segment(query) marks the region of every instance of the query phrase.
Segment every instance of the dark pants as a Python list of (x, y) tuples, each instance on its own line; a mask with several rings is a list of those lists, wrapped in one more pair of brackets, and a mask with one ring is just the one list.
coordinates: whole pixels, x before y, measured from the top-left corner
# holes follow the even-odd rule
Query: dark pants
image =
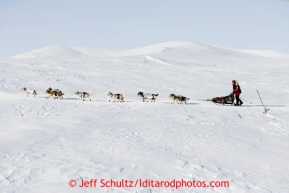
[(242, 105), (243, 103), (241, 99), (238, 97), (241, 95), (234, 96), (236, 97), (236, 105)]

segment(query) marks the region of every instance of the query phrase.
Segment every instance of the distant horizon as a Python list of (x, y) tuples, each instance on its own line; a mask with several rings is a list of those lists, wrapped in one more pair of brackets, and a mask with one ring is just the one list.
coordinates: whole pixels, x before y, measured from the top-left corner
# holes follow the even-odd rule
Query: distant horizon
[(45, 48), (54, 47), (74, 48), (84, 48), (95, 49), (99, 49), (111, 51), (125, 51), (141, 49), (143, 48), (156, 46), (164, 44), (173, 43), (178, 43), (176, 42), (183, 43), (188, 43), (201, 45), (206, 46), (213, 46), (225, 49), (229, 49), (237, 51), (271, 51), (280, 53), (287, 54), (289, 55), (289, 52), (283, 52), (278, 50), (260, 49), (243, 49), (232, 47), (228, 47), (217, 45), (204, 44), (199, 42), (180, 41), (169, 41), (167, 42), (163, 42), (150, 45), (148, 45), (140, 47), (125, 49), (114, 49), (98, 47), (86, 46), (72, 46), (54, 45), (46, 46), (30, 50), (19, 53), (11, 56), (1, 57), (2, 58), (7, 58), (31, 52)]
[(170, 52), (171, 53), (179, 53), (180, 51), (185, 55), (197, 56), (198, 55), (219, 55), (222, 53), (230, 53), (232, 55), (238, 53), (243, 55), (246, 54), (252, 55), (260, 57), (280, 59), (289, 59), (289, 53), (272, 50), (263, 50), (241, 49), (225, 47), (220, 46), (216, 45), (209, 45), (198, 43), (193, 42), (177, 41), (172, 41), (136, 48), (123, 50), (117, 49), (110, 49), (89, 47), (77, 46), (61, 46), (59, 45), (47, 46), (29, 51), (14, 55), (6, 58), (14, 57), (19, 59), (30, 58), (42, 58), (49, 57), (47, 58), (59, 57), (61, 54), (65, 57), (72, 57), (72, 58), (85, 56), (94, 57), (111, 57), (134, 56), (154, 56), (154, 54)]

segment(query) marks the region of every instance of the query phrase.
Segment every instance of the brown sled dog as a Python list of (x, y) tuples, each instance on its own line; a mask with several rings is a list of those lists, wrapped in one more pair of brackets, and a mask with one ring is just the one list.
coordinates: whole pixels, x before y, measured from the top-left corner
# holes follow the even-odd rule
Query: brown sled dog
[(46, 90), (45, 94), (46, 92), (49, 96), (45, 99), (49, 99), (47, 98), (52, 97), (53, 99), (60, 98), (58, 99), (63, 99), (64, 92), (63, 94), (62, 91), (58, 89), (54, 89), (54, 90), (50, 87)]

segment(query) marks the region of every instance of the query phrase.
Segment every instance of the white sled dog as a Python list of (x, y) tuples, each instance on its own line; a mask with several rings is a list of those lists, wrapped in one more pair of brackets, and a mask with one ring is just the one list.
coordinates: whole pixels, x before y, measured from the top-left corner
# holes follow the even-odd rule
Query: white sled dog
[(173, 99), (173, 102), (171, 104), (175, 103), (176, 102), (179, 104), (183, 104), (183, 103), (187, 104), (187, 100), (190, 100), (190, 98), (187, 98), (181, 95), (170, 94), (169, 97)]
[[(110, 92), (106, 95), (111, 96), (112, 102), (116, 102), (115, 101), (118, 100), (117, 102), (124, 102), (124, 98), (122, 94), (115, 94), (111, 92)], [(111, 101), (110, 99), (109, 102)]]
[(75, 94), (78, 95), (84, 102), (88, 97), (88, 100), (89, 98), (91, 102), (90, 96), (91, 98), (91, 95), (90, 94), (86, 92), (82, 92), (76, 91)]
[(29, 94), (35, 95), (34, 96), (34, 98), (37, 94), (35, 90), (33, 90), (33, 91), (25, 87), (21, 89), (23, 90), (21, 91), (23, 91), (27, 94), (27, 98)]
[(144, 103), (145, 101), (149, 102), (147, 101), (151, 100), (151, 102), (155, 102), (156, 98), (154, 98), (158, 96), (158, 94), (144, 93), (140, 91), (137, 95), (141, 97), (142, 97)]
[(64, 92), (63, 94), (62, 91), (58, 89), (53, 89), (50, 87), (44, 92), (47, 93), (49, 96), (45, 99), (49, 99), (47, 98), (52, 97), (53, 99), (60, 98), (58, 99), (63, 99)]

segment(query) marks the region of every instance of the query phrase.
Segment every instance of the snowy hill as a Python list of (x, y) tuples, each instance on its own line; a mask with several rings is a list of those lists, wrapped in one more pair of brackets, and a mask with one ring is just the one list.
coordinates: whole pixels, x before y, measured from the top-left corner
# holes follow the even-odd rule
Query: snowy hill
[[(286, 192), (289, 187), (288, 165), (289, 155), (289, 127), (288, 114), (289, 86), (287, 76), (289, 72), (289, 58), (287, 54), (273, 51), (253, 51), (232, 49), (186, 42), (170, 42), (131, 50), (110, 50), (89, 48), (52, 46), (39, 49), (12, 57), (0, 59), (0, 102), (1, 106), (0, 119), (2, 126), (0, 130), (0, 192), (225, 192)], [(189, 188), (157, 187), (141, 187), (139, 182), (147, 179), (163, 181), (182, 180), (207, 181), (229, 182), (229, 187), (214, 188), (210, 187)], [(231, 79), (237, 79), (242, 87), (243, 107), (221, 106), (198, 100), (227, 95), (231, 92)], [(136, 188), (101, 188), (101, 179), (118, 181), (125, 180), (133, 180)], [(145, 103), (136, 95), (140, 91), (160, 94), (155, 103)], [(48, 98), (44, 91), (49, 87), (61, 89), (64, 93), (64, 100)], [(171, 104), (170, 93), (180, 94), (190, 98), (188, 105)], [(124, 94), (125, 103), (109, 103), (108, 91)], [(74, 94), (76, 90), (92, 93), (92, 101), (82, 101)], [(80, 188), (82, 180), (98, 179), (96, 187)], [(38, 94), (35, 98), (26, 96), (21, 90), (24, 86), (36, 90)], [(258, 89), (266, 106), (270, 109), (267, 116), (261, 113), (264, 111), (255, 89)], [(76, 180), (76, 187), (69, 187), (70, 180)]]

